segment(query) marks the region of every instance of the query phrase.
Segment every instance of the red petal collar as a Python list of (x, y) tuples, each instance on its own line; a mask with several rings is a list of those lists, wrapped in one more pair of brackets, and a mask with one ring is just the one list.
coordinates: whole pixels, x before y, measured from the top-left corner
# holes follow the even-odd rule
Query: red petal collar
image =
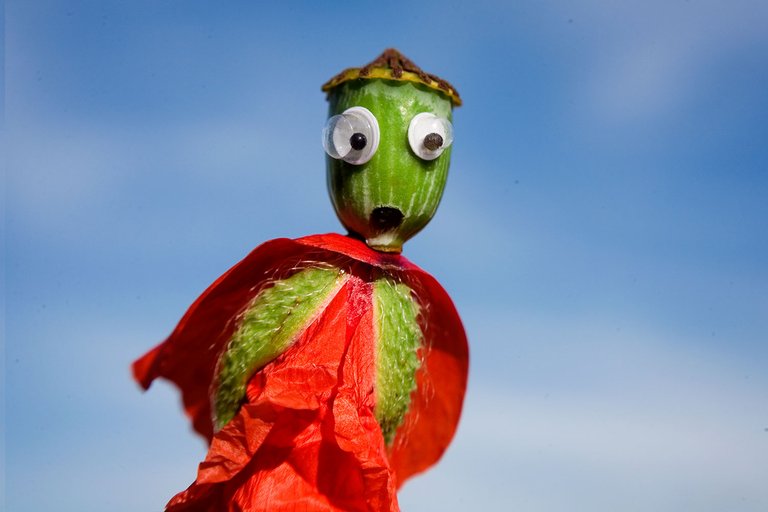
[(228, 342), (235, 327), (234, 320), (279, 266), (304, 261), (320, 261), (337, 262), (340, 257), (385, 270), (401, 279), (413, 289), (422, 305), (421, 326), (425, 336), (423, 363), (417, 375), (417, 388), (412, 396), (411, 405), (388, 453), (389, 463), (397, 476), (398, 487), (410, 476), (427, 468), (438, 460), (453, 437), (461, 411), (467, 381), (468, 361), (468, 347), (463, 327), (451, 299), (435, 279), (401, 255), (376, 252), (358, 240), (337, 234), (324, 234), (295, 239), (276, 239), (262, 244), (210, 285), (191, 306), (168, 338), (133, 364), (135, 379), (146, 389), (155, 378), (161, 377), (173, 382), (180, 388), (185, 410), (196, 430), (210, 441), (213, 435), (209, 393), (219, 355)]

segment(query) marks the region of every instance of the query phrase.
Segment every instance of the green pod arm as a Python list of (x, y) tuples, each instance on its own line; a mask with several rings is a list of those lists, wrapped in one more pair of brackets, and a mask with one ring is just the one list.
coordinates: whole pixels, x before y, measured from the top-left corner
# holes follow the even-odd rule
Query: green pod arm
[(389, 277), (382, 277), (374, 282), (373, 291), (374, 315), (374, 327), (376, 335), (376, 403), (375, 414), (387, 444), (391, 444), (397, 430), (404, 418), (411, 400), (411, 393), (416, 389), (416, 373), (420, 365), (419, 352), (423, 339), (422, 332), (417, 320), (420, 310), (411, 290), (408, 286)]
[(342, 270), (331, 266), (303, 269), (287, 278), (277, 280), (269, 287), (259, 292), (239, 318), (239, 324), (232, 336), (226, 350), (220, 357), (212, 396), (215, 425), (218, 430), (235, 416), (245, 396), (247, 383), (254, 373), (287, 350), (311, 321), (316, 317), (324, 306), (342, 286), (347, 276)]

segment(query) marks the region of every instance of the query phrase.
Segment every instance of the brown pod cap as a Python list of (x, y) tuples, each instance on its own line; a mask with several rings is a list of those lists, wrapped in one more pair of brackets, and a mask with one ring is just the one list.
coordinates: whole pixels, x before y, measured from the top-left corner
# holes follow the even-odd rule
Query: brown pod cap
[(348, 68), (335, 76), (322, 86), (322, 91), (327, 92), (347, 81), (359, 79), (380, 79), (400, 81), (407, 81), (420, 84), (440, 92), (447, 96), (455, 107), (461, 106), (462, 101), (456, 89), (448, 82), (434, 75), (425, 72), (397, 50), (390, 47), (374, 60), (361, 68)]

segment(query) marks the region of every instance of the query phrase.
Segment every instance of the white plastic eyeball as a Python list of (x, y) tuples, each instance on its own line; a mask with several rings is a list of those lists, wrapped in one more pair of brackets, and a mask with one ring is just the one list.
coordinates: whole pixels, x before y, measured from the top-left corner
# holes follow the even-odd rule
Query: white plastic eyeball
[(361, 165), (369, 161), (373, 156), (378, 148), (380, 137), (379, 125), (375, 116), (365, 107), (356, 106), (345, 110), (342, 114), (331, 117), (324, 127), (322, 136), (324, 149), (329, 156), (335, 159), (341, 159), (353, 165)]
[(453, 133), (452, 124), (446, 119), (440, 118), (433, 114), (427, 112), (418, 114), (411, 120), (408, 130), (408, 140), (411, 148), (418, 157), (425, 160), (433, 160), (440, 156), (444, 150), (452, 144), (453, 140)]

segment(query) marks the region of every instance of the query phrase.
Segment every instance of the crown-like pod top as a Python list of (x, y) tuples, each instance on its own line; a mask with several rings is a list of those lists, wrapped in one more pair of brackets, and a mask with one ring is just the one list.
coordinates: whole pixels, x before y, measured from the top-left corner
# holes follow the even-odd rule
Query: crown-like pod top
[(452, 107), (462, 104), (459, 95), (449, 83), (424, 72), (395, 50), (390, 49), (365, 67), (347, 69), (324, 85), (330, 103), (329, 118), (323, 131), (323, 145), (327, 154), (328, 186), (331, 199), (339, 219), (352, 234), (364, 239), (369, 246), (382, 252), (401, 252), (402, 244), (425, 226), (435, 213), (445, 186), (453, 137), (451, 118)]

